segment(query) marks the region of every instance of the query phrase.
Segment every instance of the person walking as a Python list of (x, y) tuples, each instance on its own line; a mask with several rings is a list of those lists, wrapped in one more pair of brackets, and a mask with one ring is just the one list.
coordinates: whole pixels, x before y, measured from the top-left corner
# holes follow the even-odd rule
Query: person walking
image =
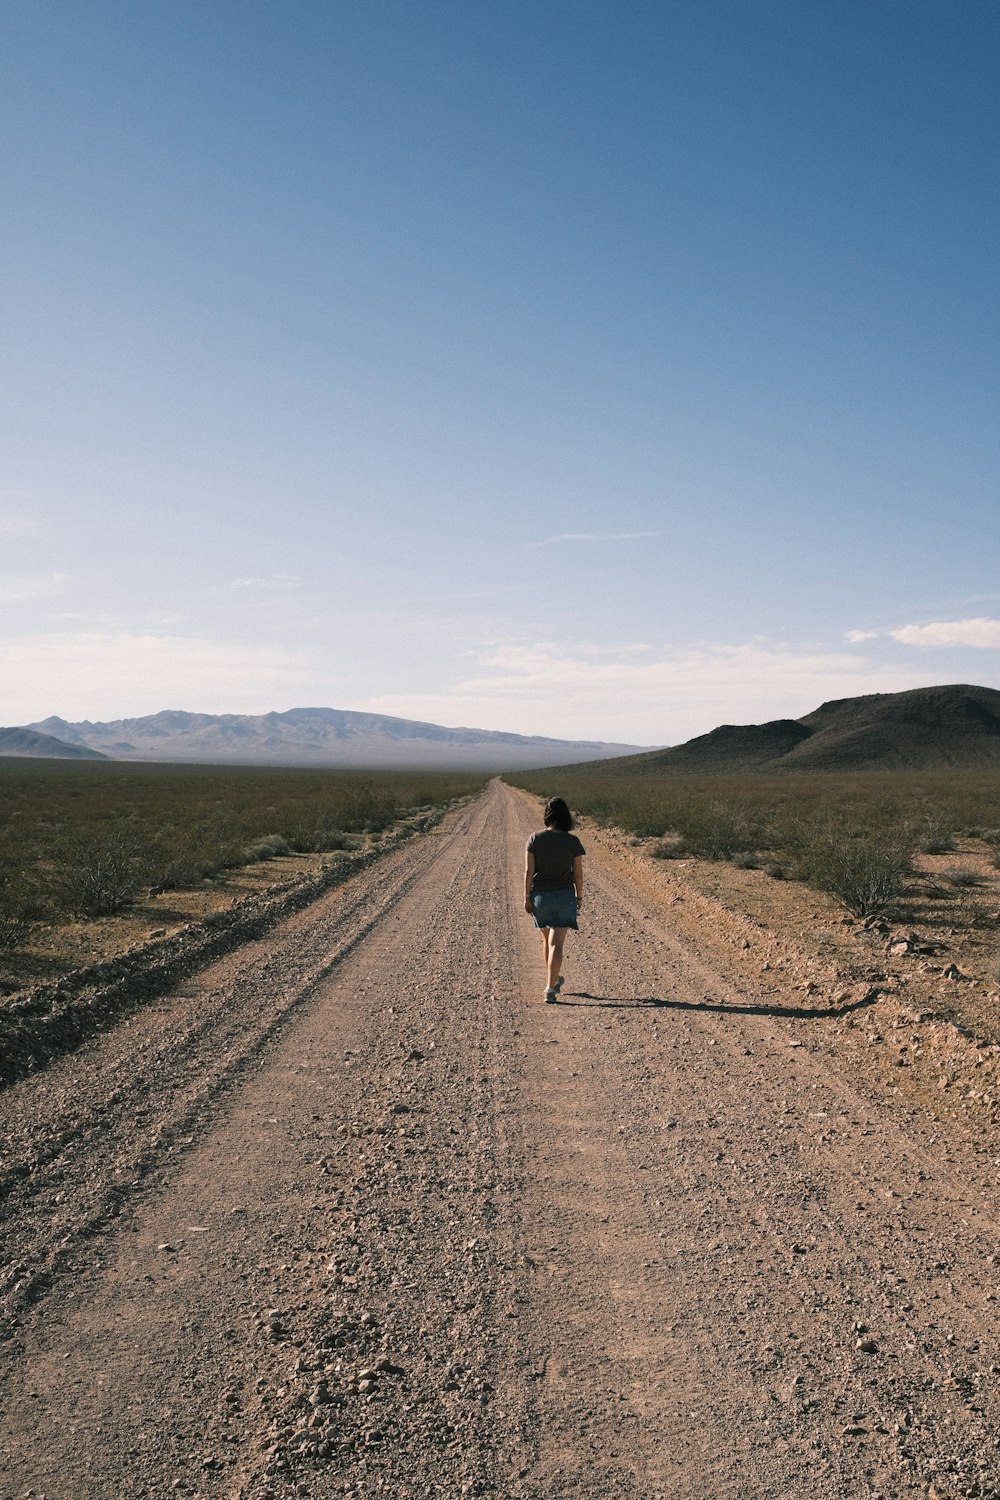
[(524, 907), (542, 933), (546, 978), (545, 1003), (555, 1003), (564, 981), (561, 969), (567, 930), (578, 930), (577, 917), (583, 894), (583, 865), (584, 847), (573, 831), (573, 818), (563, 798), (552, 798), (544, 809), (544, 830), (532, 834), (527, 843), (525, 861)]

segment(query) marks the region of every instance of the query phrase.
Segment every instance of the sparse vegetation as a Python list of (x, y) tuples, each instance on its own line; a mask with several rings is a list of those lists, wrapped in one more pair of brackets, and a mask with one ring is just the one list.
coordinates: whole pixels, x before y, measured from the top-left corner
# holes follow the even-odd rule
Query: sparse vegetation
[(667, 860), (684, 858), (685, 850), (683, 840), (676, 839), (660, 839), (649, 846), (648, 852), (653, 858)]
[(30, 931), (32, 925), (41, 915), (44, 909), (37, 882), (25, 868), (16, 852), (11, 851), (6, 861), (0, 862), (0, 951), (15, 949), (21, 945)]
[(713, 799), (702, 804), (694, 803), (686, 809), (683, 843), (688, 853), (708, 859), (722, 860), (755, 855), (756, 851), (769, 845), (771, 835), (768, 817), (750, 801), (734, 796), (730, 799)]
[(279, 834), (271, 833), (256, 841), (248, 848), (247, 853), (250, 858), (260, 861), (288, 855), (292, 850), (286, 838)]
[(977, 871), (962, 867), (953, 867), (942, 872), (942, 877), (947, 884), (959, 889), (975, 887), (982, 884), (983, 878)]
[(938, 821), (933, 817), (929, 815), (922, 830), (918, 845), (920, 852), (931, 855), (937, 855), (950, 852), (954, 849), (954, 830), (949, 826)]
[(103, 918), (123, 910), (143, 893), (186, 889), (236, 867), (297, 852), (319, 853), (354, 849), (411, 813), (421, 827), (441, 804), (480, 789), (485, 777), (465, 774), (391, 774), (374, 776), (333, 771), (36, 761), (0, 758), (0, 949), (13, 950), (25, 943), (34, 923)]
[(74, 916), (95, 918), (117, 913), (131, 903), (141, 887), (152, 860), (152, 846), (130, 820), (120, 820), (105, 828), (75, 829), (66, 834), (54, 850), (48, 884), (56, 906)]
[(837, 829), (827, 832), (815, 831), (805, 838), (798, 851), (801, 872), (810, 886), (833, 896), (852, 914), (862, 918), (882, 914), (902, 892), (912, 867), (912, 846), (902, 831), (897, 836), (884, 830), (869, 834)]
[[(646, 850), (661, 860), (688, 856), (729, 861), (747, 870), (758, 868), (775, 879), (797, 878), (831, 894), (855, 915), (869, 916), (892, 908), (911, 879), (915, 854), (950, 852), (973, 829), (990, 844), (994, 864), (1000, 867), (1000, 781), (992, 774), (980, 772), (865, 774), (702, 776), (612, 775), (607, 765), (599, 771), (542, 772), (506, 778), (542, 796), (564, 795), (572, 806), (604, 826), (615, 826), (648, 841)], [(941, 877), (956, 889), (981, 883), (976, 871), (957, 868)]]

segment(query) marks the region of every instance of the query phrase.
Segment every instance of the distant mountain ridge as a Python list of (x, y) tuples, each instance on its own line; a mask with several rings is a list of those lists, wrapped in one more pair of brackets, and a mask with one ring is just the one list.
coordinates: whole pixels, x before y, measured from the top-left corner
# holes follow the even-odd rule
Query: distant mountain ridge
[(82, 744), (71, 744), (45, 733), (26, 728), (0, 728), (0, 756), (38, 758), (54, 758), (82, 760), (107, 760), (107, 756)]
[(69, 722), (54, 715), (24, 730), (53, 738), (71, 749), (96, 751), (111, 759), (137, 761), (291, 765), (367, 769), (468, 769), (512, 770), (601, 759), (633, 752), (639, 747), (593, 741), (570, 741), (469, 728), (452, 728), (390, 716), (324, 708), (300, 708), (257, 715), (214, 715), (168, 710), (152, 715), (103, 723)]
[(757, 725), (724, 725), (675, 747), (600, 763), (593, 768), (607, 774), (732, 775), (789, 771), (834, 772), (1000, 768), (1000, 690), (961, 684), (828, 701), (799, 719), (781, 719)]

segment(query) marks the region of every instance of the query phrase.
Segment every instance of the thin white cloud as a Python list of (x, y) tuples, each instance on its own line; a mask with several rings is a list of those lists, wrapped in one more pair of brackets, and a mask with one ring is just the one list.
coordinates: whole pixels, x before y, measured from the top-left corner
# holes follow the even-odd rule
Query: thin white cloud
[(0, 575), (0, 604), (20, 603), (56, 596), (62, 592), (69, 576), (60, 572), (50, 572), (45, 574), (20, 576)]
[(927, 685), (927, 672), (883, 665), (855, 652), (797, 649), (766, 641), (652, 652), (627, 649), (615, 652), (585, 645), (571, 649), (551, 643), (504, 644), (481, 656), (478, 672), (441, 693), (379, 695), (347, 706), (447, 724), (506, 729), (521, 733), (644, 744), (679, 742), (724, 722), (743, 723), (799, 716), (828, 699)]
[[(113, 719), (176, 707), (205, 712), (258, 712), (304, 702), (373, 711), (445, 724), (644, 745), (676, 743), (725, 723), (746, 723), (802, 715), (828, 699), (900, 690), (956, 680), (953, 667), (935, 675), (922, 652), (909, 666), (862, 649), (798, 648), (767, 640), (686, 648), (652, 648), (641, 642), (610, 648), (589, 643), (570, 646), (544, 641), (495, 641), (466, 659), (456, 680), (409, 692), (357, 692), (367, 673), (351, 671), (355, 692), (346, 693), (343, 663), (307, 647), (285, 650), (248, 643), (191, 637), (164, 630), (96, 630), (92, 628), (0, 641), (0, 724), (24, 724), (55, 714), (71, 719)], [(405, 667), (384, 656), (369, 682), (406, 681)]]
[(891, 638), (904, 645), (926, 648), (957, 647), (970, 647), (976, 649), (1000, 649), (1000, 619), (984, 617), (963, 620), (934, 622), (924, 625), (909, 625), (892, 630), (888, 634)]
[(663, 534), (657, 531), (627, 531), (625, 532), (585, 532), (557, 534), (527, 543), (528, 547), (538, 547), (561, 543), (592, 543), (615, 542), (654, 538)]
[(231, 580), (231, 587), (239, 589), (271, 589), (286, 590), (298, 588), (302, 582), (297, 575), (279, 572), (265, 576), (253, 576)]
[(846, 632), (845, 638), (849, 643), (857, 644), (880, 638), (883, 633), (878, 631), (866, 631), (858, 629), (853, 629)]
[(0, 723), (11, 725), (33, 722), (55, 714), (68, 719), (107, 719), (151, 713), (170, 706), (205, 712), (261, 712), (293, 700), (314, 678), (301, 659), (279, 650), (222, 641), (150, 634), (117, 634), (92, 632), (69, 632), (0, 642)]

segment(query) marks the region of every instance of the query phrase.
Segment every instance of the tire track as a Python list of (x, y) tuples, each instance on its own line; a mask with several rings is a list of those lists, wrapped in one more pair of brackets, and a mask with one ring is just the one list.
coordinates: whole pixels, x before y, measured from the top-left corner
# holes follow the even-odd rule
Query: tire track
[[(19, 1481), (72, 1500), (174, 1492), (252, 1497), (350, 1493), (507, 1495), (525, 1425), (514, 1316), (516, 1269), (508, 1212), (518, 1193), (516, 1086), (504, 1078), (515, 995), (512, 950), (498, 939), (495, 901), (505, 879), (493, 793), (384, 912), (375, 930), (317, 985), (312, 1003), (304, 1005), (161, 1184), (134, 1197), (129, 1218), (105, 1227), (94, 1243), (101, 1257), (73, 1281), (64, 1273), (24, 1334), (6, 1384), (11, 1397), (7, 1463)], [(34, 1438), (40, 1413), (51, 1431), (41, 1453)]]
[[(41, 1107), (51, 1105), (54, 1145), (8, 1220), (22, 1245), (39, 1233), (52, 1271), (44, 1300), (23, 1308), (5, 1354), (0, 1500), (34, 1488), (51, 1500), (142, 1500), (175, 1494), (232, 1500), (483, 1495), (502, 1500), (843, 1500), (1000, 1495), (1000, 1305), (996, 1300), (1000, 1223), (955, 1141), (935, 1140), (844, 1072), (819, 1019), (788, 1021), (689, 944), (610, 857), (591, 851), (585, 927), (568, 952), (563, 1004), (543, 1006), (537, 936), (520, 907), (523, 842), (537, 816), (522, 797), (496, 783), (441, 836), (409, 847), (346, 895), (302, 915), (172, 998), (167, 1008), (103, 1038), (22, 1092), (24, 1156), (47, 1140)], [(44, 1224), (53, 1189), (76, 1201), (76, 1239), (59, 1256), (58, 1223)], [(91, 1101), (76, 1130), (71, 1091)]]
[(283, 925), (280, 931), (211, 966), (159, 1004), (148, 1005), (108, 1033), (31, 1078), (0, 1091), (3, 1155), (0, 1161), (0, 1228), (4, 1232), (5, 1264), (0, 1271), (0, 1338), (11, 1335), (27, 1308), (42, 1295), (62, 1269), (70, 1270), (75, 1249), (123, 1210), (144, 1181), (192, 1142), (201, 1122), (315, 992), (328, 973), (369, 936), (392, 906), (441, 858), (454, 839), (465, 837), (472, 813), (468, 808), (454, 815), (453, 831), (408, 844)]
[[(568, 959), (563, 1005), (531, 1011), (538, 1075), (528, 1079), (544, 1129), (535, 1145), (543, 1168), (525, 1212), (549, 1228), (559, 1275), (536, 1281), (540, 1315), (555, 1351), (541, 1396), (539, 1495), (828, 1496), (1000, 1493), (997, 1434), (1000, 1325), (996, 1304), (998, 1215), (976, 1185), (977, 1169), (929, 1148), (883, 1099), (867, 1098), (809, 1038), (821, 1020), (794, 1023), (772, 1016), (670, 932), (668, 915), (636, 895), (625, 870), (599, 859), (590, 873), (586, 928)], [(533, 819), (522, 809), (511, 839), (511, 865)], [(583, 1463), (588, 1443), (600, 1453), (599, 1481)], [(537, 969), (533, 936), (524, 935), (523, 963)]]

